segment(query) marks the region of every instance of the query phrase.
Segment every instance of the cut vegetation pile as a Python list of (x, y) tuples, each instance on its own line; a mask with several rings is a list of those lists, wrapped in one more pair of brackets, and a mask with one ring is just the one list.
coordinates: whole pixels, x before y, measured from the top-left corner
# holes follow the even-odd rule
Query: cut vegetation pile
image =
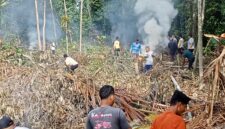
[[(37, 52), (22, 52), (19, 54), (14, 51), (15, 48), (11, 49), (5, 49), (0, 52), (1, 57), (0, 66), (0, 102), (1, 106), (0, 115), (7, 114), (11, 116), (21, 124), (33, 129), (56, 128), (73, 129), (84, 128), (85, 119), (88, 111), (99, 105), (98, 89), (105, 84), (115, 85), (117, 98), (115, 106), (122, 108), (126, 113), (127, 117), (131, 122), (135, 126), (145, 123), (148, 125), (152, 122), (152, 118), (148, 121), (149, 116), (162, 112), (167, 108), (171, 96), (175, 88), (171, 77), (174, 78), (183, 91), (195, 100), (190, 105), (190, 112), (192, 112), (192, 117), (190, 129), (197, 129), (209, 127), (206, 118), (209, 118), (211, 111), (209, 107), (213, 107), (212, 121), (210, 125), (215, 126), (220, 126), (225, 120), (225, 114), (220, 112), (225, 112), (224, 100), (217, 99), (224, 94), (218, 90), (224, 87), (224, 80), (219, 79), (218, 84), (223, 87), (217, 87), (216, 93), (210, 86), (205, 86), (203, 90), (199, 90), (198, 81), (196, 74), (187, 70), (175, 68), (173, 64), (169, 63), (166, 55), (164, 55), (163, 61), (157, 61), (154, 68), (148, 76), (143, 74), (135, 75), (134, 65), (131, 59), (125, 54), (118, 59), (114, 59), (111, 54), (107, 52), (109, 48), (97, 48), (101, 50), (92, 50), (88, 49), (87, 55), (81, 55), (77, 53), (71, 53), (70, 56), (74, 57), (81, 64), (74, 75), (65, 72), (62, 57), (56, 55), (52, 56), (49, 54)], [(216, 94), (212, 103), (211, 96), (208, 94), (212, 91)], [(214, 65), (211, 65), (209, 75), (214, 73)], [(207, 80), (211, 80), (210, 75)], [(213, 83), (208, 82), (209, 85)], [(95, 53), (97, 51), (100, 53)], [(224, 60), (224, 55), (222, 59)]]

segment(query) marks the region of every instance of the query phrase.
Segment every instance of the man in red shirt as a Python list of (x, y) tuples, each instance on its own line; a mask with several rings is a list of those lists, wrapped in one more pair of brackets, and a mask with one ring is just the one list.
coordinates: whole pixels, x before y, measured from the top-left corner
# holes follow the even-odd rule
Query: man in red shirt
[(180, 91), (176, 90), (173, 95), (171, 99), (170, 105), (171, 105), (169, 109), (165, 112), (159, 115), (155, 120), (152, 125), (151, 129), (186, 129), (186, 127), (185, 122), (181, 116), (185, 111), (188, 103), (191, 99), (185, 95), (185, 94)]

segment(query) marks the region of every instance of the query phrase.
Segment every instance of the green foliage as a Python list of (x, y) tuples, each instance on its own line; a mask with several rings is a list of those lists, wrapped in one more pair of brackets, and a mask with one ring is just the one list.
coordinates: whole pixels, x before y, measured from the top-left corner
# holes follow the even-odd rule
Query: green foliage
[(216, 39), (212, 38), (208, 41), (208, 42), (207, 46), (203, 49), (205, 50), (203, 51), (205, 55), (209, 55), (213, 54), (213, 50), (215, 49), (218, 44), (218, 41)]
[[(206, 0), (205, 7), (205, 17), (204, 22), (203, 33), (207, 33), (220, 35), (221, 34), (225, 32), (225, 1), (223, 0)], [(174, 34), (180, 33), (187, 36), (191, 31), (193, 27), (193, 13), (197, 14), (197, 3), (194, 4), (193, 0), (172, 0), (175, 2), (175, 6), (178, 10), (179, 12), (172, 25), (171, 32), (172, 33), (176, 33)]]
[(204, 26), (203, 30), (204, 28), (204, 33), (208, 33), (215, 34), (219, 35), (225, 32), (225, 1), (223, 0), (206, 0), (205, 17)]
[(102, 35), (101, 36), (97, 36), (98, 43), (102, 45), (103, 45), (106, 39), (106, 36)]
[(12, 48), (12, 46), (8, 43), (4, 43), (1, 49), (3, 50), (7, 50)]
[(173, 0), (174, 4), (175, 2), (175, 7), (178, 11), (178, 13), (172, 24), (170, 34), (180, 35), (181, 34), (186, 37), (188, 37), (188, 36), (191, 32), (193, 23), (193, 19), (192, 15), (193, 11), (193, 0), (189, 1), (179, 0)]

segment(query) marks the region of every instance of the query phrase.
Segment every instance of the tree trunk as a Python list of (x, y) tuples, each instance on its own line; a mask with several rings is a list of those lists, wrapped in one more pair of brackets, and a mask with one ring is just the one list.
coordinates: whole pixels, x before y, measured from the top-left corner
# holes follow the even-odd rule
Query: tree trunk
[(44, 2), (43, 17), (43, 51), (47, 50), (46, 49), (46, 33), (45, 35), (46, 31), (46, 0), (42, 1)]
[(52, 0), (50, 0), (51, 13), (52, 17), (53, 30), (54, 34), (54, 40), (56, 40), (57, 39), (56, 28), (55, 20), (53, 8)]
[(197, 49), (198, 47), (199, 63), (199, 69), (200, 83), (200, 87), (198, 88), (202, 89), (204, 85), (203, 84), (203, 80), (202, 82), (203, 76), (203, 44), (202, 37), (203, 33), (202, 35), (202, 30), (204, 18), (205, 1), (206, 0), (198, 0), (198, 45)]
[[(66, 33), (66, 47), (67, 55), (69, 53), (68, 50), (68, 24), (66, 20), (66, 22), (65, 25), (66, 23), (65, 27), (66, 31), (65, 29)], [(65, 17), (68, 18), (67, 12), (66, 1), (64, 0), (64, 5)]]
[(81, 0), (80, 11), (80, 52), (82, 52), (82, 32), (83, 18), (83, 0)]
[(36, 21), (37, 34), (38, 40), (38, 49), (41, 50), (42, 50), (41, 40), (40, 36), (40, 32), (39, 21), (38, 6), (38, 0), (35, 0), (35, 7)]
[(197, 48), (197, 51), (195, 51), (195, 60), (193, 65), (194, 69), (195, 70), (196, 70), (198, 62), (198, 45), (197, 47), (198, 43), (197, 45), (198, 35), (198, 8), (197, 4), (198, 6), (198, 2), (197, 0), (193, 0), (192, 3), (193, 14), (192, 17), (193, 24), (192, 25), (192, 33), (195, 43), (195, 48)]

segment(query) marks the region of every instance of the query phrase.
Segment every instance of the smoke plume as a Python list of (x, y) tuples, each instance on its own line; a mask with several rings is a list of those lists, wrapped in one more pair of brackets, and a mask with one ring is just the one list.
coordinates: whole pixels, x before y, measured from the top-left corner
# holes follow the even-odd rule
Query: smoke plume
[(144, 43), (144, 44), (149, 46), (154, 50), (157, 48), (155, 47), (164, 46), (168, 43), (168, 39), (167, 36), (171, 26), (172, 20), (174, 19), (178, 12), (174, 7), (172, 0), (122, 0), (124, 1), (118, 0), (113, 0), (107, 3), (108, 8), (107, 9), (111, 10), (111, 14), (110, 11), (106, 11), (106, 15), (109, 19), (111, 23), (113, 29), (112, 30), (112, 35), (113, 37), (118, 36), (120, 36), (123, 43), (124, 42), (134, 40), (139, 37)]
[[(12, 35), (10, 34), (18, 35), (21, 39), (28, 47), (33, 49), (33, 48), (37, 47), (37, 37), (36, 22), (35, 5), (34, 0), (9, 0), (7, 5), (1, 10), (3, 13), (2, 21), (3, 21), (2, 25), (5, 25), (1, 28), (1, 32), (2, 30), (4, 34), (6, 36)], [(59, 23), (56, 17), (52, 11), (50, 7), (50, 5), (49, 1), (47, 1), (46, 8), (46, 43), (54, 42), (58, 40), (62, 34), (61, 29), (58, 23)], [(40, 28), (41, 40), (42, 38), (43, 16), (44, 11), (43, 13), (44, 8), (43, 4), (43, 0), (42, 1), (38, 1), (39, 24)], [(52, 22), (55, 22), (55, 33), (54, 30), (54, 23)]]

